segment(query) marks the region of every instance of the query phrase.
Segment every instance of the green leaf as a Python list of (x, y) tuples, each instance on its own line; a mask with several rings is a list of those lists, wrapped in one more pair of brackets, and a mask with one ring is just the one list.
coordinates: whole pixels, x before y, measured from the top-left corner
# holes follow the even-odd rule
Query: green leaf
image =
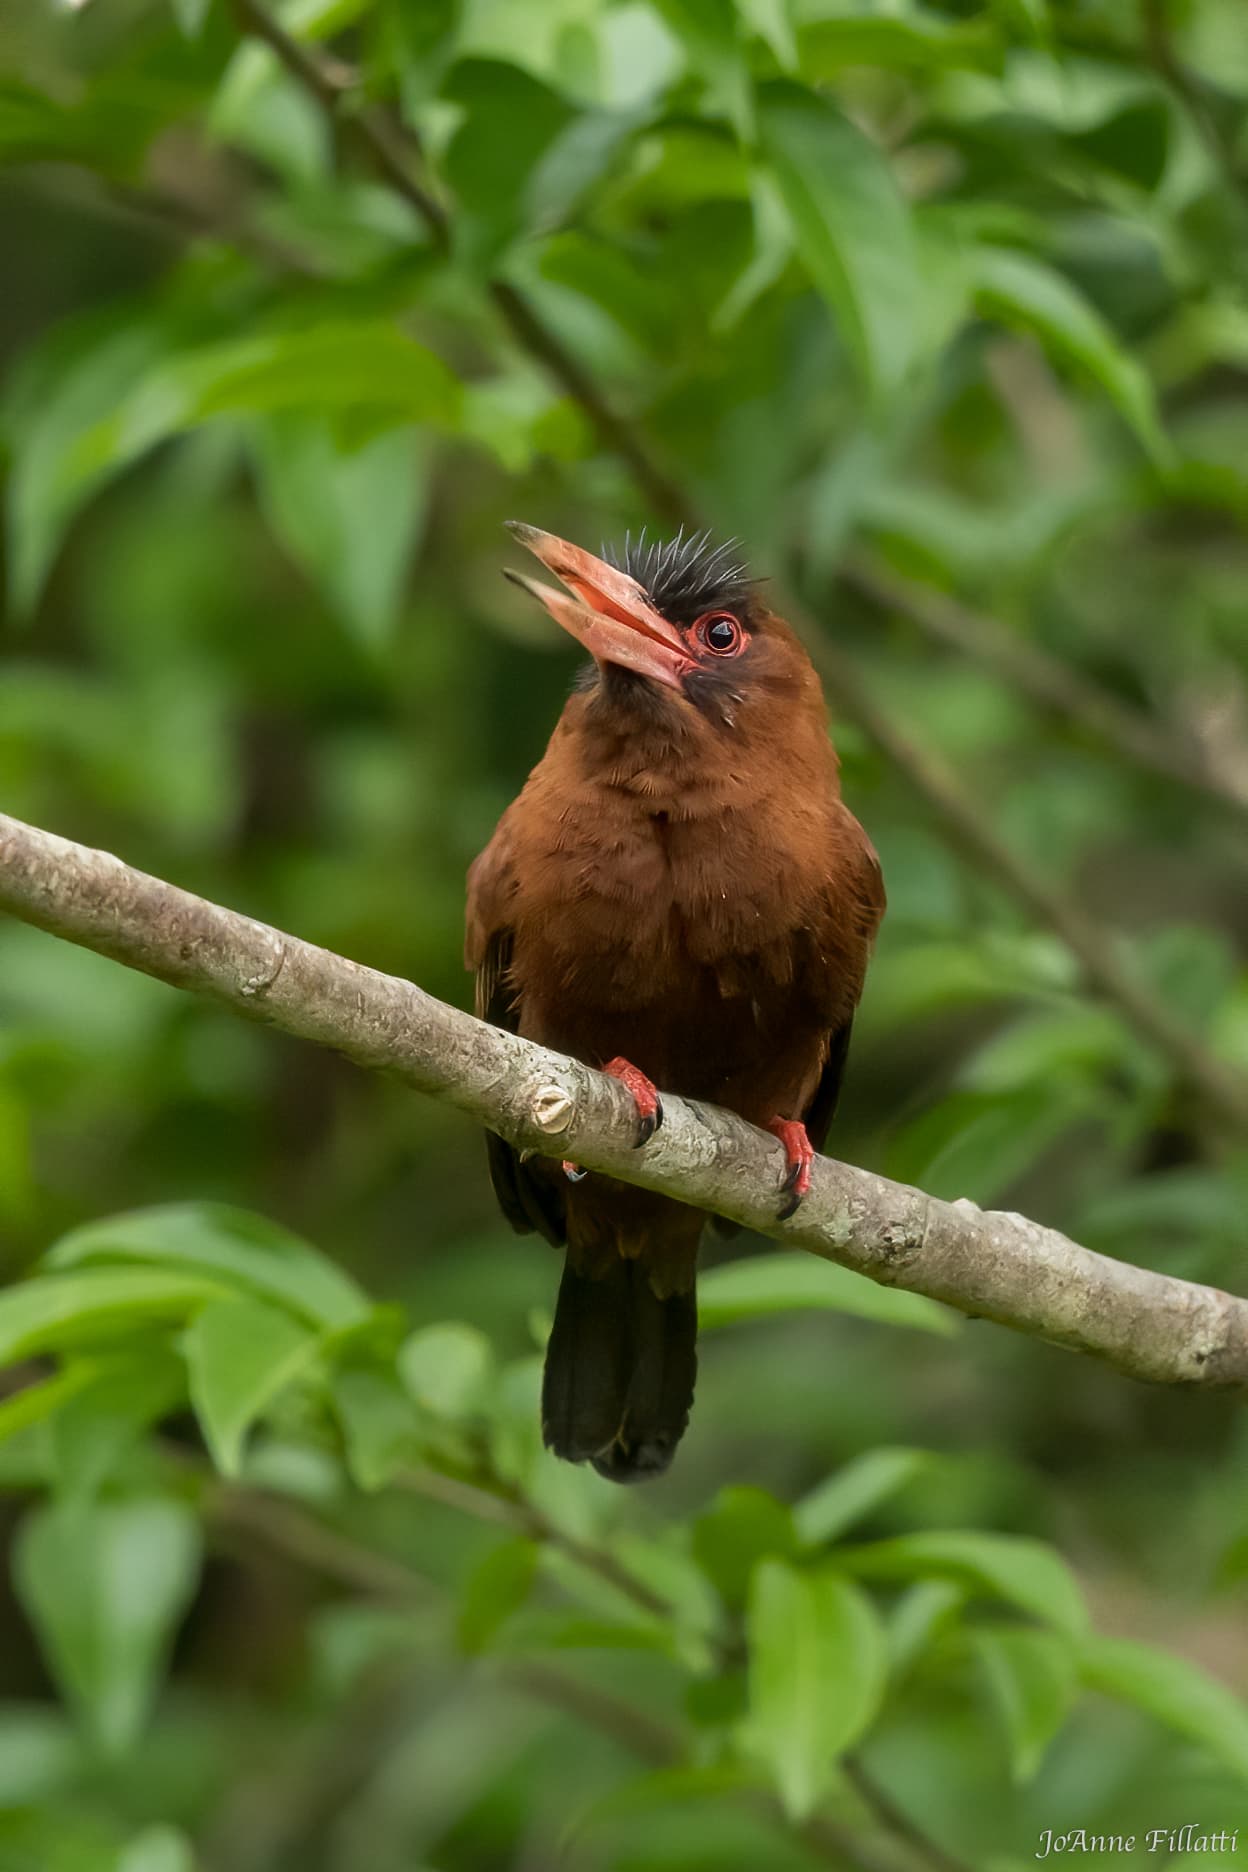
[(542, 277), (594, 303), (632, 339), (656, 356), (671, 340), (667, 302), (648, 288), (648, 281), (639, 274), (635, 259), (620, 247), (571, 231), (545, 241), (539, 258)]
[(0, 1441), (52, 1416), (94, 1380), (97, 1368), (86, 1361), (80, 1361), (49, 1377), (26, 1385), (0, 1401)]
[(335, 1372), (331, 1381), (331, 1392), (345, 1442), (347, 1466), (355, 1484), (369, 1493), (385, 1486), (404, 1465), (412, 1462), (419, 1453), (417, 1417), (411, 1400), (392, 1372), (352, 1366)]
[(834, 313), (842, 337), (872, 395), (883, 399), (900, 388), (909, 374), (917, 349), (921, 281), (909, 212), (883, 155), (832, 103), (784, 82), (762, 88), (758, 125), (761, 149), (789, 213), (797, 248), (813, 282)]
[(124, 455), (136, 453), (168, 435), (219, 414), (297, 409), (358, 411), (362, 407), (385, 412), (392, 420), (426, 423), (447, 429), (455, 427), (460, 395), (458, 381), (439, 357), (385, 320), (326, 322), (301, 330), (278, 331), (222, 343), (186, 353), (154, 372), (119, 412), (113, 432)]
[[(663, 1811), (687, 1804), (697, 1804), (702, 1820), (707, 1812), (731, 1811), (732, 1796), (751, 1793), (758, 1795), (757, 1772), (751, 1765), (737, 1760), (658, 1769), (611, 1787), (579, 1810), (569, 1832), (573, 1839), (609, 1823)], [(699, 1827), (698, 1847), (706, 1846), (705, 1827)], [(704, 1867), (714, 1863), (702, 1857)]]
[(703, 85), (703, 114), (726, 117), (743, 138), (751, 131), (751, 97), (749, 76), (738, 31), (736, 4), (724, 4), (724, 0), (653, 0), (657, 11), (679, 40), (686, 53), (689, 70)]
[(1133, 1640), (1092, 1637), (1085, 1641), (1078, 1655), (1079, 1677), (1086, 1687), (1135, 1706), (1206, 1749), (1215, 1758), (1240, 1777), (1248, 1781), (1248, 1709), (1240, 1698), (1189, 1661)]
[(33, 608), (70, 519), (108, 469), (66, 483), (66, 461), (81, 436), (103, 420), (164, 357), (172, 340), (157, 318), (142, 306), (127, 301), (123, 306), (72, 321), (56, 329), (24, 359), (14, 375), (5, 404), (5, 431), (13, 455), (5, 500), (11, 588), (15, 608), (24, 615)]
[(491, 453), (511, 476), (528, 472), (539, 456), (562, 461), (575, 461), (592, 451), (592, 438), (582, 411), (569, 397), (559, 398), (537, 374), (513, 370), (505, 375), (477, 382), (467, 389), (464, 403), (463, 436)]
[(129, 1334), (148, 1321), (181, 1321), (226, 1292), (222, 1284), (196, 1275), (141, 1269), (97, 1269), (30, 1280), (0, 1294), (0, 1366), (53, 1350), (79, 1347)]
[(534, 1541), (519, 1537), (504, 1542), (490, 1550), (467, 1577), (462, 1592), (457, 1623), (457, 1633), (461, 1647), (470, 1655), (488, 1650), (495, 1635), (511, 1616), (528, 1601), (536, 1576), (539, 1550)]
[(230, 61), (211, 104), (207, 125), (214, 142), (230, 144), (274, 171), (289, 189), (311, 189), (325, 182), (329, 174), (332, 148), (328, 124), (316, 101), (276, 61), (270, 49), (253, 40), (243, 42)]
[(895, 1683), (904, 1678), (938, 1638), (956, 1622), (968, 1595), (965, 1586), (946, 1579), (925, 1579), (908, 1588), (900, 1595), (889, 1616), (887, 1630), (891, 1681)]
[(1132, 101), (1119, 111), (1071, 138), (1072, 143), (1096, 162), (1151, 194), (1163, 180), (1169, 159), (1172, 136), (1172, 115), (1167, 103), (1161, 96), (1155, 94)]
[(1000, 64), (1000, 47), (995, 34), (979, 21), (952, 24), (934, 12), (911, 8), (902, 13), (851, 11), (809, 21), (800, 28), (798, 42), (801, 76), (813, 83), (826, 82), (848, 67), (864, 66), (929, 73), (943, 67), (962, 68)]
[(978, 1627), (971, 1635), (971, 1643), (982, 1665), (991, 1697), (1002, 1722), (1009, 1747), (1013, 1779), (1020, 1784), (1033, 1779), (1049, 1746), (1070, 1713), (1076, 1690), (1075, 1657), (1069, 1642), (1056, 1633), (1020, 1628)]
[[(570, 1605), (555, 1612), (533, 1609), (518, 1620), (508, 1639), (527, 1648), (537, 1643), (547, 1647), (640, 1649), (658, 1652), (697, 1674), (711, 1670), (714, 1658), (706, 1638), (713, 1622), (697, 1615), (691, 1622), (674, 1607), (675, 1617), (661, 1607), (653, 1612), (640, 1604), (624, 1583), (606, 1575), (573, 1552), (543, 1544), (539, 1556), (540, 1572)], [(644, 1571), (631, 1564), (624, 1569), (634, 1579), (646, 1583)], [(658, 1597), (664, 1601), (668, 1596), (660, 1587)]]
[(180, 31), (187, 38), (197, 38), (201, 32), (213, 0), (171, 0), (172, 10)]
[(460, 27), (460, 0), (423, 0), (419, 7), (401, 5), (386, 9), (382, 16), (385, 29), (394, 36), (388, 53), (396, 70), (405, 116), (411, 122), (415, 110), (437, 91), (447, 63), (453, 54)]
[[(695, 1728), (722, 1733), (740, 1726), (744, 1721), (748, 1705), (748, 1687), (746, 1670), (735, 1666), (728, 1668), (720, 1668), (716, 1674), (694, 1679), (686, 1685), (683, 1701), (685, 1713)], [(750, 1774), (757, 1774), (751, 1763)]]
[(92, 1504), (60, 1502), (35, 1508), (22, 1522), (15, 1547), (14, 1574), (18, 1594), (39, 1638), (49, 1668), (95, 1742), (109, 1754), (123, 1754), (135, 1743), (147, 1718), (169, 1642), (195, 1588), (199, 1566), (199, 1528), (193, 1512), (183, 1504), (165, 1497)]
[(648, 121), (648, 111), (589, 112), (570, 121), (544, 152), (527, 181), (524, 200), (525, 218), (536, 226), (550, 230), (570, 220), (620, 158), (626, 144)]
[(0, 1811), (32, 1806), (55, 1797), (80, 1774), (82, 1766), (82, 1745), (63, 1712), (46, 1704), (19, 1704), (8, 1702), (0, 1708)]
[[(233, 143), (273, 168), (291, 188), (315, 184), (329, 172), (333, 136), (319, 101), (279, 62), (272, 48), (249, 36), (237, 46), (211, 99), (207, 126), (213, 139)], [(349, 26), (368, 4), (365, 0), (290, 0), (280, 9), (282, 27), (298, 40), (318, 40)]]
[(191, 1399), (215, 1463), (224, 1475), (235, 1478), (240, 1470), (244, 1440), (248, 1429), (286, 1386), (307, 1371), (320, 1350), (321, 1339), (281, 1311), (248, 1298), (229, 1297), (202, 1309), (183, 1340), (189, 1375)]
[(185, 1362), (163, 1343), (153, 1344), (137, 1336), (127, 1348), (125, 1357), (91, 1365), (89, 1385), (57, 1411), (50, 1428), (51, 1456), (56, 1492), (61, 1497), (90, 1496), (113, 1477), (133, 1451), (144, 1429), (180, 1404), (186, 1396)]
[(798, 52), (793, 15), (792, 0), (737, 0), (738, 10), (747, 29), (768, 45), (782, 71), (790, 74), (797, 66)]
[(723, 1265), (702, 1276), (699, 1283), (699, 1324), (705, 1330), (790, 1311), (831, 1310), (888, 1324), (952, 1336), (960, 1325), (955, 1315), (935, 1302), (907, 1291), (883, 1286), (834, 1263), (803, 1253), (772, 1252)]
[(954, 1091), (927, 1110), (892, 1141), (888, 1156), (888, 1174), (899, 1181), (914, 1184), (934, 1196), (952, 1201), (965, 1196), (984, 1205), (996, 1202), (1043, 1159), (1045, 1153), (1086, 1114), (1104, 1105), (1101, 1084), (1061, 1076), (1062, 1098), (1053, 1096), (1054, 1074), (1012, 1090)]
[(691, 1549), (696, 1543), (686, 1537), (684, 1528), (674, 1528), (658, 1539), (622, 1531), (613, 1534), (611, 1543), (614, 1556), (622, 1570), (668, 1605), (678, 1633), (688, 1633), (694, 1644), (699, 1645), (722, 1623), (722, 1607), (704, 1571)]
[(195, 1872), (194, 1854), (190, 1843), (184, 1834), (172, 1827), (157, 1825), (146, 1828), (128, 1842), (116, 1864), (115, 1872)]
[(199, 348), (157, 363), (109, 413), (73, 439), (60, 459), (49, 493), (59, 509), (61, 525), (100, 480), (125, 468), (160, 443), (216, 416), (294, 411), (377, 410), (394, 424), (413, 422), (448, 430), (457, 427), (460, 404), (459, 383), (438, 357), (384, 320), (327, 322), (301, 330), (271, 332)]
[(292, 555), (363, 642), (376, 647), (393, 633), (408, 566), (424, 520), (429, 488), (430, 455), (419, 434), (409, 429), (388, 430), (354, 447), (343, 446), (325, 417), (287, 411), (257, 426), (253, 438), (261, 501), (272, 527)]
[(996, 10), (1001, 13), (1007, 24), (1020, 30), (1026, 38), (1041, 46), (1050, 46), (1052, 39), (1052, 21), (1049, 13), (1048, 0), (996, 0)]
[(752, 252), (748, 262), (715, 312), (713, 326), (714, 332), (729, 332), (777, 281), (792, 258), (793, 244), (789, 215), (774, 179), (768, 171), (756, 167), (751, 177), (750, 192), (754, 232)]
[[(189, 1268), (224, 1277), (226, 1282), (284, 1306), (312, 1325), (334, 1329), (346, 1328), (361, 1322), (371, 1310), (367, 1296), (344, 1272), (298, 1237), (252, 1212), (219, 1204), (191, 1203), (141, 1209), (82, 1226), (63, 1237), (44, 1259), (49, 1268), (62, 1269), (99, 1263), (146, 1262)], [(214, 1296), (222, 1290), (220, 1281), (213, 1286)]]
[(692, 1532), (693, 1556), (729, 1607), (744, 1605), (756, 1565), (765, 1557), (796, 1558), (799, 1545), (790, 1509), (763, 1489), (737, 1485), (722, 1489), (711, 1507), (695, 1519)]
[(456, 1421), (479, 1411), (485, 1403), (493, 1373), (493, 1353), (488, 1339), (477, 1328), (457, 1322), (446, 1322), (417, 1331), (406, 1340), (399, 1354), (399, 1373), (415, 1402), (439, 1417)]
[(532, 1611), (519, 1616), (513, 1629), (515, 1649), (528, 1652), (536, 1650), (610, 1652), (625, 1651), (653, 1654), (679, 1662), (680, 1656), (676, 1633), (663, 1621), (625, 1620), (615, 1621), (567, 1611)]
[(549, 87), (515, 65), (473, 58), (456, 66), (444, 88), (444, 97), (464, 108), (464, 120), (448, 146), (442, 165), (446, 180), (458, 203), (454, 235), (463, 257), (477, 269), (494, 265), (509, 242), (525, 228), (527, 213), (531, 211), (530, 180), (543, 156), (573, 117), (569, 106)]
[(1158, 415), (1152, 384), (1145, 370), (1122, 346), (1098, 312), (1062, 274), (1020, 251), (982, 246), (971, 257), (975, 305), (982, 316), (1031, 331), (1055, 358), (1081, 369), (1102, 388), (1158, 467), (1168, 466), (1173, 452)]
[(928, 1530), (844, 1550), (837, 1557), (843, 1566), (866, 1577), (888, 1579), (936, 1577), (952, 1579), (995, 1598), (1003, 1599), (1069, 1636), (1080, 1636), (1087, 1627), (1087, 1611), (1076, 1581), (1058, 1554), (1043, 1543), (1026, 1537), (984, 1532)]
[(879, 1447), (848, 1463), (804, 1497), (792, 1511), (798, 1539), (804, 1547), (819, 1546), (839, 1539), (845, 1531), (906, 1485), (932, 1461), (929, 1453), (920, 1449)]
[(831, 1570), (801, 1572), (779, 1560), (764, 1560), (755, 1574), (747, 1618), (749, 1650), (749, 1709), (743, 1737), (747, 1749), (768, 1769), (789, 1818), (800, 1821), (812, 1813), (827, 1785), (834, 1762), (869, 1728), (883, 1696), (888, 1659), (883, 1632), (872, 1605), (861, 1591)]

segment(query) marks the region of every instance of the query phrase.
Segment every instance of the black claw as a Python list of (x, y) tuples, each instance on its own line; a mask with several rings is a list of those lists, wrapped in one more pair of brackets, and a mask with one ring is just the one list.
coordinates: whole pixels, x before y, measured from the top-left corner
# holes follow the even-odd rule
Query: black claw
[(789, 1165), (780, 1186), (782, 1192), (786, 1193), (794, 1190), (803, 1170), (803, 1159), (797, 1158)]
[[(784, 1221), (792, 1218), (801, 1205), (804, 1199), (802, 1195), (792, 1191), (777, 1212), (777, 1220)], [(786, 1179), (781, 1191), (791, 1191), (791, 1179)]]
[(639, 1116), (638, 1128), (634, 1148), (641, 1148), (651, 1140), (663, 1122), (663, 1109), (661, 1100), (658, 1100), (655, 1113), (648, 1116)]

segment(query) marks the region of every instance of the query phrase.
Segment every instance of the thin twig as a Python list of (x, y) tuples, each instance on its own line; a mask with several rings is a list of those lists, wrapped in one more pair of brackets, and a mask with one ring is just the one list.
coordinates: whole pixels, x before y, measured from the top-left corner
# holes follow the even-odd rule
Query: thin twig
[(23, 168), (21, 178), (38, 200), (108, 224), (128, 228), (156, 240), (183, 245), (198, 239), (224, 240), (278, 273), (316, 280), (328, 277), (328, 269), (299, 247), (249, 220), (234, 201), (197, 199), (188, 188), (172, 186), (167, 182), (141, 184), (109, 178), (57, 164), (33, 164)]
[(276, 17), (256, 0), (234, 0), (235, 12), (243, 32), (267, 44), (282, 65), (309, 92), (332, 123), (352, 133), (381, 176), (418, 213), (435, 245), (444, 251), (450, 247), (449, 216), (434, 192), (413, 174), (402, 135), (388, 115), (357, 100), (335, 64), (290, 34)]
[[(405, 1473), (397, 1479), (405, 1486), (490, 1525), (505, 1526), (566, 1553), (621, 1591), (644, 1613), (669, 1619), (672, 1607), (620, 1564), (608, 1548), (568, 1536), (526, 1502), (429, 1470)], [(878, 1787), (858, 1757), (849, 1754), (840, 1762), (844, 1775), (885, 1832), (904, 1842), (932, 1872), (967, 1872), (967, 1868), (930, 1837)], [(819, 1814), (797, 1828), (804, 1840), (820, 1856), (834, 1859), (847, 1856), (864, 1872), (898, 1872), (890, 1854), (872, 1858), (870, 1845), (841, 1823)], [(658, 1766), (678, 1753), (677, 1738), (629, 1706), (608, 1713), (599, 1706), (591, 1719), (601, 1730), (612, 1726), (618, 1739), (632, 1752)], [(712, 1648), (720, 1669), (738, 1668), (747, 1654), (739, 1620)], [(565, 1699), (570, 1680), (562, 1677), (551, 1687), (539, 1666), (531, 1684), (536, 1693), (576, 1711)], [(768, 1798), (763, 1803), (770, 1818), (776, 1818), (775, 1804)]]
[(431, 1469), (401, 1471), (395, 1479), (398, 1486), (493, 1525), (500, 1526), (556, 1549), (597, 1575), (651, 1617), (669, 1618), (671, 1604), (635, 1577), (609, 1551), (565, 1533), (546, 1516), (519, 1497), (505, 1493), (500, 1487), (486, 1487)]
[(852, 1166), (817, 1157), (810, 1192), (794, 1216), (778, 1219), (783, 1152), (775, 1139), (736, 1116), (665, 1094), (665, 1124), (638, 1150), (632, 1100), (616, 1079), (443, 1004), (411, 984), (376, 972), (138, 872), (117, 859), (0, 815), (0, 909), (180, 988), (204, 994), (240, 1013), (337, 1051), (455, 1106), (517, 1146), (666, 1194), (856, 1270), (885, 1285), (899, 1286), (1102, 1358), (1129, 1375), (1177, 1385), (1248, 1386), (1248, 1301), (1099, 1255), (1023, 1217), (981, 1211), (970, 1202), (947, 1203)]
[(203, 1503), (210, 1520), (225, 1530), (235, 1530), (260, 1539), (312, 1571), (325, 1575), (371, 1597), (402, 1600), (427, 1599), (433, 1590), (426, 1578), (404, 1564), (341, 1534), (294, 1503), (245, 1488), (224, 1485), (210, 1488)]
[(990, 667), (1031, 700), (1083, 726), (1132, 762), (1204, 793), (1232, 811), (1248, 816), (1248, 790), (1212, 771), (1199, 745), (1191, 745), (1065, 662), (949, 596), (896, 574), (862, 553), (852, 556), (839, 567), (839, 577), (876, 607), (904, 615), (932, 637)]
[(635, 426), (616, 411), (593, 377), (555, 333), (543, 323), (520, 292), (511, 283), (496, 279), (490, 285), (490, 295), (519, 345), (547, 371), (561, 389), (584, 411), (603, 445), (622, 460), (658, 516), (674, 525), (694, 523), (696, 517), (693, 504), (651, 455)]
[[(228, 1529), (245, 1532), (309, 1571), (369, 1595), (447, 1604), (445, 1592), (438, 1584), (408, 1564), (388, 1557), (330, 1528), (301, 1506), (244, 1488), (211, 1489), (205, 1500), (209, 1518)], [(629, 1755), (655, 1769), (677, 1766), (687, 1757), (682, 1732), (612, 1692), (541, 1660), (502, 1656), (488, 1662), (502, 1684), (597, 1731)], [(894, 1854), (882, 1853), (847, 1824), (818, 1815), (796, 1830), (815, 1856), (831, 1865), (852, 1865), (860, 1872), (906, 1872)], [(939, 1872), (965, 1872), (934, 1860), (917, 1831), (907, 1822), (904, 1832), (886, 1821), (884, 1831)], [(485, 1510), (484, 1491), (451, 1491), (437, 1497), (480, 1519), (498, 1520)], [(789, 1824), (775, 1799), (755, 1790), (743, 1790), (739, 1797), (782, 1829)]]
[(939, 755), (910, 737), (877, 702), (852, 661), (824, 639), (811, 652), (829, 684), (833, 706), (841, 705), (934, 807), (947, 830), (989, 875), (1054, 931), (1079, 962), (1088, 986), (1124, 1013), (1136, 1031), (1169, 1061), (1180, 1082), (1195, 1094), (1214, 1122), (1231, 1135), (1248, 1135), (1248, 1079), (1210, 1053), (1130, 965), (1113, 937), (1059, 888), (1050, 883), (1003, 839)]
[[(831, 647), (822, 629), (790, 603), (786, 611), (803, 634), (816, 665), (834, 683), (836, 700), (891, 757), (966, 851), (1061, 938), (1081, 962), (1089, 987), (1117, 1005), (1150, 1044), (1168, 1058), (1179, 1080), (1192, 1089), (1225, 1130), (1248, 1134), (1248, 1081), (1216, 1059), (1124, 962), (1110, 936), (1000, 839), (989, 819), (935, 756), (900, 731), (876, 702), (849, 659)], [(697, 502), (659, 465), (636, 427), (615, 410), (592, 376), (511, 284), (496, 279), (488, 290), (515, 338), (585, 412), (604, 445), (623, 460), (658, 513), (670, 521), (698, 524)], [(337, 121), (342, 89), (314, 52), (289, 36), (257, 0), (236, 0), (244, 26), (265, 40), (290, 71)], [(449, 244), (450, 218), (395, 154), (394, 137), (380, 111), (363, 110), (350, 120), (393, 186), (423, 214), (431, 230)]]
[(607, 1736), (628, 1753), (656, 1768), (671, 1766), (684, 1757), (683, 1739), (678, 1731), (631, 1704), (581, 1679), (536, 1661), (505, 1660), (500, 1667), (501, 1680), (544, 1702), (560, 1709), (579, 1722), (585, 1722)]
[(968, 1872), (965, 1862), (949, 1852), (920, 1827), (864, 1765), (859, 1756), (849, 1756), (842, 1763), (845, 1776), (863, 1803), (888, 1833), (904, 1841), (936, 1872)]

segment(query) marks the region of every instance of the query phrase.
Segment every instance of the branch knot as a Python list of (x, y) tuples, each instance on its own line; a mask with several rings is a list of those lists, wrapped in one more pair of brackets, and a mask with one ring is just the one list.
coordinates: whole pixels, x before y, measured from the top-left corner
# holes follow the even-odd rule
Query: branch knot
[(540, 1087), (533, 1096), (531, 1110), (533, 1121), (540, 1130), (548, 1134), (566, 1131), (571, 1124), (575, 1111), (575, 1102), (569, 1093), (559, 1085), (548, 1084)]

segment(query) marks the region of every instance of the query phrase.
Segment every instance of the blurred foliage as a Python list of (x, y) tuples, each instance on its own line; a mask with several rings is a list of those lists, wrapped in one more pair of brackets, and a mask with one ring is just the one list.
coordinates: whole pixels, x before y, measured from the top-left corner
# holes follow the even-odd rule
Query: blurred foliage
[[(1214, 1057), (1248, 1070), (1248, 864), (1239, 799), (1248, 791), (1248, 39), (1240, 0), (288, 0), (279, 19), (323, 74), (320, 96), (218, 0), (41, 1), (0, 11), (0, 204), (6, 508), (0, 792), (5, 808), (458, 1000), (462, 873), (541, 748), (569, 680), (567, 649), (497, 579), (512, 513), (588, 543), (655, 520), (584, 381), (760, 570), (794, 575), (897, 722), (954, 763), (989, 825), (1094, 918)], [(0, 1476), (12, 1588), (0, 1607), (0, 1872), (482, 1872), (482, 1868), (1010, 1867), (1030, 1861), (1045, 1828), (1140, 1836), (1137, 1857), (1172, 1868), (1198, 1855), (1144, 1842), (1150, 1828), (1248, 1829), (1246, 1429), (1232, 1402), (1158, 1392), (823, 1266), (746, 1248), (706, 1275), (700, 1403), (674, 1475), (638, 1497), (551, 1462), (537, 1446), (536, 1380), (556, 1268), (498, 1221), (475, 1139), (454, 1115), (18, 926), (0, 933)], [(847, 793), (879, 844), (891, 895), (834, 1148), (937, 1193), (1022, 1208), (1098, 1249), (1241, 1289), (1248, 1156), (1219, 1140), (1121, 1010), (1091, 997), (1059, 939), (951, 847), (939, 819), (849, 721), (835, 719)], [(838, 576), (848, 550), (974, 605), (1201, 757), (1204, 792), (1162, 777)]]

